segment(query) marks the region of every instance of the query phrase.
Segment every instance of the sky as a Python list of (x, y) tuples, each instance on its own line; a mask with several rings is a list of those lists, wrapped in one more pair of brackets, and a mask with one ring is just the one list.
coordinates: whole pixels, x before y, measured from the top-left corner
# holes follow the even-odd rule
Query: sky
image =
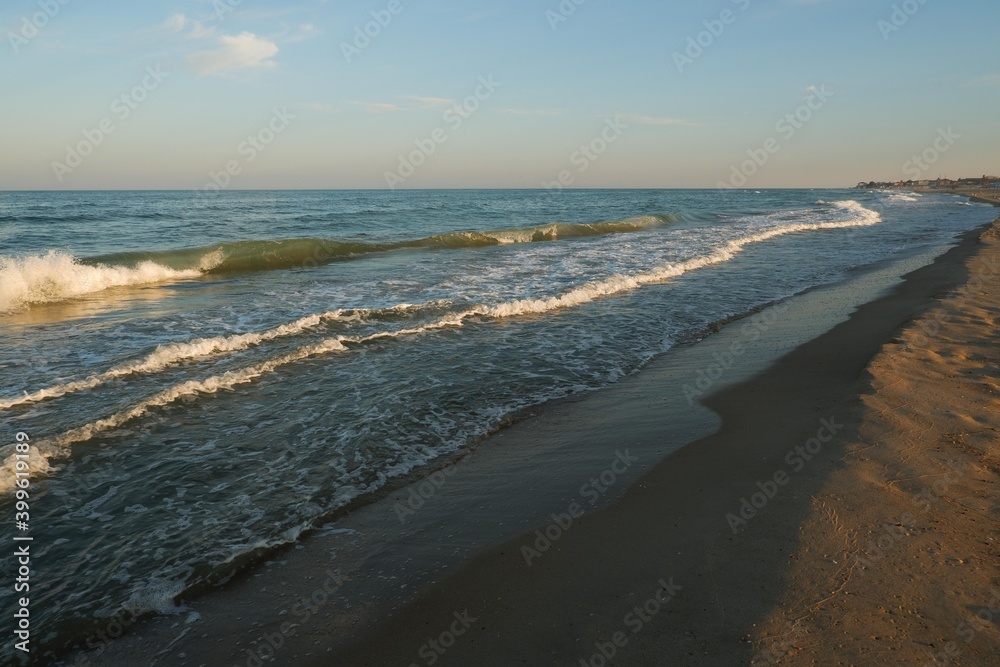
[(533, 0), (290, 0), (117, 0), (4, 0), (0, 19), (0, 190), (97, 189), (562, 188), (848, 187), (865, 180), (977, 176), (1000, 171), (1000, 49), (995, 45), (1000, 6), (995, 0)]

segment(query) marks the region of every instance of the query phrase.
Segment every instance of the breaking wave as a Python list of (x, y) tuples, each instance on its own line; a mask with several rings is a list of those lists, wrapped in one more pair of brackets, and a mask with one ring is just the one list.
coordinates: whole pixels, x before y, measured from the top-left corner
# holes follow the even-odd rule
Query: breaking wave
[[(53, 439), (36, 443), (40, 466), (34, 471), (45, 473), (49, 459), (65, 456), (74, 443), (83, 442), (184, 397), (212, 394), (251, 382), (284, 366), (313, 357), (349, 351), (351, 346), (358, 346), (376, 340), (407, 337), (445, 328), (460, 327), (469, 318), (500, 319), (579, 306), (603, 297), (625, 292), (680, 276), (704, 267), (724, 263), (734, 258), (749, 246), (788, 234), (872, 226), (881, 222), (881, 215), (850, 199), (829, 204), (849, 214), (847, 220), (786, 224), (751, 232), (744, 236), (724, 243), (703, 256), (681, 262), (671, 263), (637, 274), (618, 274), (605, 279), (584, 284), (558, 295), (539, 299), (523, 299), (492, 305), (482, 305), (448, 314), (429, 324), (363, 336), (338, 335), (299, 348), (291, 352), (250, 366), (198, 381), (188, 381), (169, 388), (131, 407), (107, 417), (68, 431)], [(79, 387), (63, 386), (37, 392), (15, 401), (27, 402), (68, 393), (67, 389), (77, 390), (103, 378), (120, 376), (129, 373), (154, 371), (180, 360), (217, 352), (231, 351), (317, 326), (325, 319), (346, 317), (345, 311), (332, 311), (321, 315), (312, 315), (261, 333), (206, 339), (168, 345), (134, 364), (122, 366), (78, 383)], [(11, 468), (14, 456), (7, 448), (0, 449), (4, 467)], [(0, 469), (0, 491), (11, 488), (13, 481)], [(4, 406), (17, 404), (8, 400)]]
[(450, 302), (436, 301), (420, 305), (402, 304), (384, 309), (341, 309), (310, 315), (265, 331), (196, 339), (162, 345), (141, 360), (117, 366), (105, 372), (92, 375), (84, 379), (41, 389), (16, 398), (0, 399), (0, 410), (60, 397), (83, 390), (97, 387), (110, 380), (136, 374), (156, 373), (181, 362), (224, 353), (238, 352), (269, 341), (299, 334), (333, 321), (349, 322), (378, 319), (382, 316), (427, 308), (445, 306)]
[(0, 312), (15, 312), (37, 304), (61, 301), (118, 287), (143, 285), (199, 277), (203, 271), (194, 268), (184, 269), (171, 268), (151, 261), (140, 261), (130, 266), (110, 266), (99, 264), (86, 264), (67, 253), (52, 250), (44, 254), (15, 257), (0, 256)]
[(116, 287), (145, 285), (200, 277), (204, 275), (313, 267), (375, 253), (406, 249), (462, 249), (522, 243), (542, 242), (646, 231), (680, 220), (681, 216), (655, 215), (617, 221), (580, 224), (555, 223), (525, 228), (490, 231), (459, 231), (413, 240), (383, 243), (306, 238), (278, 240), (253, 240), (221, 243), (203, 247), (164, 251), (117, 253), (82, 259), (61, 251), (51, 250), (46, 253), (19, 257), (0, 257), (0, 312), (15, 312), (39, 304), (66, 300)]

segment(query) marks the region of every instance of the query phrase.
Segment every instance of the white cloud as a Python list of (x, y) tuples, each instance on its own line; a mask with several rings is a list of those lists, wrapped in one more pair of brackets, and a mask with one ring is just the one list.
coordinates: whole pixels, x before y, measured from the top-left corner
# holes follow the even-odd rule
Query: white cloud
[(184, 36), (187, 39), (200, 39), (213, 36), (215, 31), (214, 27), (205, 27), (200, 21), (188, 18), (184, 13), (175, 13), (168, 18), (163, 24), (163, 28), (169, 31), (177, 33), (183, 32), (186, 28), (190, 28)]
[(224, 74), (234, 70), (253, 69), (273, 67), (276, 63), (270, 59), (280, 51), (274, 42), (250, 32), (244, 32), (234, 36), (224, 34), (218, 38), (219, 49), (195, 53), (187, 58), (197, 74), (201, 76)]

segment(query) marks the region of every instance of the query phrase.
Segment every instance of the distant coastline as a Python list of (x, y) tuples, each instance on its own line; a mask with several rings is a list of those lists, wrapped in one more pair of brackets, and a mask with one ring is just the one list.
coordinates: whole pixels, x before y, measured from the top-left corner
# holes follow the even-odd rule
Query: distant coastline
[(984, 175), (976, 178), (965, 178), (954, 180), (943, 178), (932, 180), (913, 180), (889, 182), (863, 181), (858, 183), (854, 189), (901, 189), (924, 193), (946, 193), (967, 196), (973, 201), (1000, 206), (1000, 177)]

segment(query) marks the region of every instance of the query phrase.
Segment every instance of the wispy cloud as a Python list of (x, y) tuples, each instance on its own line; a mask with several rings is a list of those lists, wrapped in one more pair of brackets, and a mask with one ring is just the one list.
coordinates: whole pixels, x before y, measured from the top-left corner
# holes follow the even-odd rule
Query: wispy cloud
[(296, 108), (310, 111), (329, 112), (333, 112), (334, 108), (332, 104), (317, 102), (306, 102), (297, 104)]
[(370, 113), (381, 113), (399, 111), (403, 109), (403, 106), (395, 103), (378, 103), (358, 101), (351, 101), (350, 104), (361, 107), (361, 108)]
[(213, 36), (216, 29), (212, 26), (206, 26), (200, 21), (191, 19), (182, 13), (176, 13), (171, 16), (163, 23), (162, 27), (170, 32), (179, 33), (183, 33), (184, 39), (201, 39)]
[(188, 57), (189, 62), (199, 76), (220, 75), (233, 71), (269, 68), (276, 65), (272, 59), (279, 51), (277, 45), (272, 41), (249, 32), (244, 32), (237, 35), (223, 35), (218, 38), (218, 49), (194, 53)]
[(409, 96), (403, 96), (404, 99), (410, 100), (406, 105), (410, 107), (415, 108), (425, 109), (451, 105), (455, 103), (454, 99), (433, 97)]
[(525, 116), (556, 116), (563, 115), (563, 112), (555, 109), (529, 109), (503, 108), (498, 111), (505, 114)]
[(617, 115), (625, 122), (642, 125), (655, 126), (698, 126), (699, 124), (690, 120), (667, 117), (657, 117), (645, 115), (621, 114)]
[(401, 96), (399, 97), (406, 102), (375, 102), (351, 101), (350, 104), (361, 107), (366, 111), (372, 113), (382, 113), (416, 109), (421, 110), (438, 108), (454, 104), (455, 100), (449, 98), (445, 98), (422, 96)]
[(287, 43), (291, 43), (300, 42), (321, 35), (322, 31), (318, 30), (313, 23), (305, 23), (293, 28), (285, 27), (279, 35), (274, 38), (276, 42)]
[(162, 27), (173, 32), (181, 31), (185, 27), (186, 21), (186, 16), (180, 12), (172, 15), (164, 22)]

